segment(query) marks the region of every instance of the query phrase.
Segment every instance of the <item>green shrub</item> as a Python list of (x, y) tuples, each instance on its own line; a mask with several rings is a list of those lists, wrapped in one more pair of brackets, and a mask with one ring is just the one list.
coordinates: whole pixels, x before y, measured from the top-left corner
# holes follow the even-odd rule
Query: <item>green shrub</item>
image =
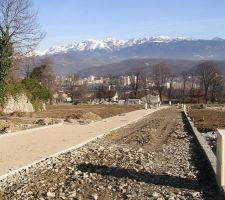
[(18, 95), (22, 93), (24, 89), (23, 88), (22, 84), (19, 82), (10, 80), (10, 82), (9, 80), (6, 84), (6, 93), (9, 95), (11, 95), (16, 98), (17, 96), (18, 98)]
[(26, 78), (22, 80), (22, 84), (26, 90), (27, 92), (27, 94), (31, 101), (32, 102), (39, 100), (42, 101), (46, 101), (50, 98), (50, 94), (48, 89), (44, 86), (40, 84), (37, 80)]
[(24, 91), (23, 87), (21, 83), (13, 80), (9, 80), (5, 82), (4, 86), (1, 87), (0, 98), (0, 103), (2, 107), (4, 106), (8, 98), (8, 96), (11, 96), (16, 100), (19, 94), (20, 94)]
[(43, 103), (47, 101), (50, 97), (50, 95), (49, 91), (45, 86), (41, 85), (38, 81), (33, 79), (26, 78), (21, 81), (8, 80), (4, 85), (4, 86), (0, 87), (0, 106), (3, 107), (7, 101), (9, 96), (11, 96), (16, 100), (18, 96), (22, 94), (26, 94), (30, 100), (33, 105), (35, 110), (40, 110), (42, 107)]

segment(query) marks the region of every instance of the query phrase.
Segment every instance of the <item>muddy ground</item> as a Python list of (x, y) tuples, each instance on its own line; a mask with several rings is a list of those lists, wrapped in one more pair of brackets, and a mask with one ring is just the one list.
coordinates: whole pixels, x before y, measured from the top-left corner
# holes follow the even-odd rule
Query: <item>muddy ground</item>
[(147, 199), (152, 200), (173, 200), (198, 199), (217, 200), (221, 199), (216, 183), (212, 175), (208, 164), (193, 136), (184, 126), (181, 112), (178, 109), (173, 108), (165, 110), (158, 111), (138, 122), (108, 135), (104, 138), (92, 142), (77, 150), (72, 151), (58, 157), (50, 159), (30, 169), (30, 172), (21, 172), (21, 174), (10, 178), (6, 181), (2, 182), (0, 188), (0, 199), (38, 199), (42, 200), (47, 199), (71, 199), (84, 200), (88, 199), (101, 200), (111, 200), (122, 199), (143, 200)]

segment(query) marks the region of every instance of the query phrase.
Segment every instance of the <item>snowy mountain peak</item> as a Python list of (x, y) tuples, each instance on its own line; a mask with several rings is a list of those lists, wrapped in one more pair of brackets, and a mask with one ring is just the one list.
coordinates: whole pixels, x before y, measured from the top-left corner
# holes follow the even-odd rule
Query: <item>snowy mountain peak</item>
[(73, 43), (66, 46), (57, 46), (53, 47), (41, 52), (42, 51), (36, 51), (36, 55), (43, 56), (43, 55), (54, 54), (71, 52), (96, 51), (94, 50), (108, 51), (112, 51), (120, 49), (129, 46), (140, 45), (145, 43), (149, 43), (153, 42), (154, 43), (158, 42), (159, 43), (166, 43), (175, 41), (190, 40), (192, 40), (190, 38), (176, 37), (162, 36), (158, 36), (160, 37), (147, 37), (136, 39), (131, 39), (127, 41), (115, 39), (110, 37), (102, 40), (93, 39), (89, 39), (78, 43)]
[(152, 41), (157, 42), (166, 42), (177, 41), (188, 40), (192, 40), (190, 38), (176, 37), (164, 36), (161, 36), (157, 37), (151, 38)]
[(216, 37), (215, 36), (212, 40), (218, 41), (222, 41), (225, 40), (224, 38)]

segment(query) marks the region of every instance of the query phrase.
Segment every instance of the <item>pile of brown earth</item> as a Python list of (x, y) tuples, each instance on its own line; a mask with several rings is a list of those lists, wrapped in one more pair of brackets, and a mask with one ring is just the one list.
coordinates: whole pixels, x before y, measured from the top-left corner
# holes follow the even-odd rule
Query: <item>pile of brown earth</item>
[(22, 118), (18, 117), (10, 118), (12, 117), (6, 117), (8, 118), (3, 119), (5, 118), (0, 119), (0, 134), (2, 134), (14, 132), (18, 131), (25, 130), (42, 126), (44, 126), (56, 124), (60, 122), (59, 120), (46, 118), (40, 119), (35, 119), (23, 117)]
[(77, 122), (82, 123), (89, 123), (93, 121), (97, 121), (103, 119), (100, 116), (94, 113), (90, 112), (86, 112), (82, 110), (77, 110), (77, 111), (67, 116), (66, 117), (65, 121), (68, 122), (73, 123)]
[(0, 133), (5, 133), (10, 132), (11, 128), (15, 125), (13, 123), (7, 120), (2, 120), (1, 118), (0, 123)]

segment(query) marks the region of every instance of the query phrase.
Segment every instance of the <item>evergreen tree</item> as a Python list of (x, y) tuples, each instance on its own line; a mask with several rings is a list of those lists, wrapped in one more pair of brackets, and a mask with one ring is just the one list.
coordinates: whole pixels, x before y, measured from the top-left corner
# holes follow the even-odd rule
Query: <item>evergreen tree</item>
[(6, 79), (9, 73), (10, 68), (12, 67), (13, 51), (13, 46), (10, 40), (9, 32), (8, 31), (0, 30), (1, 34), (0, 37), (0, 85), (1, 93), (2, 93)]
[(37, 80), (38, 82), (42, 82), (45, 77), (45, 73), (46, 65), (43, 65), (43, 64), (39, 66), (34, 68), (30, 74), (30, 78)]

